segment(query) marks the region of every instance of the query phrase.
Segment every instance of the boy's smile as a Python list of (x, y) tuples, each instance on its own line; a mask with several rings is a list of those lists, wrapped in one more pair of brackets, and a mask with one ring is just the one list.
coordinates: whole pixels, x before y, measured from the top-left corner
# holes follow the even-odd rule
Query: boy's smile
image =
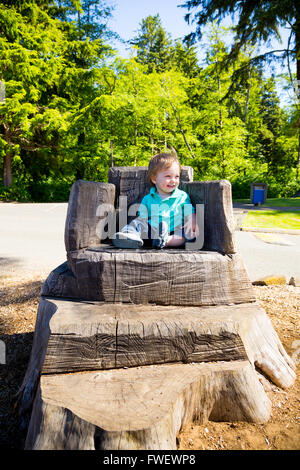
[(179, 184), (180, 172), (180, 168), (177, 162), (173, 162), (171, 166), (165, 169), (158, 172), (154, 178), (152, 178), (152, 181), (155, 185), (159, 194), (164, 195), (170, 194), (177, 188)]

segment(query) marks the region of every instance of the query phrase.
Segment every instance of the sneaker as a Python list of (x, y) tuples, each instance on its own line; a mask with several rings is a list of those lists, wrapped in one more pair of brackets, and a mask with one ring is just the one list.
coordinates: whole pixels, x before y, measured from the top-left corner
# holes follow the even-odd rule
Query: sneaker
[(113, 245), (119, 248), (124, 248), (137, 249), (142, 247), (144, 243), (140, 236), (138, 232), (117, 232), (112, 239), (112, 241)]

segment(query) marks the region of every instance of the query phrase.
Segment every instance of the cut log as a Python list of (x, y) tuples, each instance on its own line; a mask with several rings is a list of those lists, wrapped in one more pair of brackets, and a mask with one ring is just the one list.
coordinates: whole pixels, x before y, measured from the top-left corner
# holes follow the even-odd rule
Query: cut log
[(98, 212), (99, 207), (105, 205), (105, 207), (113, 209), (110, 211), (114, 213), (115, 195), (115, 186), (107, 183), (78, 180), (72, 187), (69, 198), (68, 209), (65, 226), (65, 244), (67, 252), (79, 250), (83, 249), (91, 245), (100, 243), (102, 239), (100, 227), (99, 223), (102, 216)]
[(91, 247), (82, 252), (73, 252), (69, 254), (69, 262), (72, 266), (74, 276), (68, 271), (67, 266), (62, 266), (52, 272), (44, 284), (42, 290), (42, 295), (49, 296), (79, 298), (79, 299), (140, 304), (177, 305), (195, 305), (199, 306), (218, 305), (243, 303), (255, 301), (255, 294), (242, 260), (239, 254), (225, 255), (215, 252), (189, 251), (174, 249), (160, 251), (150, 249), (128, 250), (102, 245), (98, 247)]
[(232, 200), (231, 183), (227, 180), (218, 180), (214, 181), (188, 182), (182, 182), (180, 187), (189, 194), (192, 202), (195, 208), (197, 204), (204, 204), (204, 243), (203, 250), (214, 251), (231, 254), (236, 252), (234, 236), (234, 220), (232, 204)]
[(191, 362), (219, 360), (240, 360), (248, 358), (253, 368), (257, 367), (279, 387), (286, 388), (292, 385), (295, 379), (295, 366), (287, 354), (266, 313), (257, 303), (201, 308), (185, 307), (102, 304), (95, 302), (79, 302), (41, 297), (37, 318), (32, 351), (29, 363), (20, 392), (21, 396), (21, 414), (26, 413), (32, 405), (35, 391), (40, 373), (52, 374), (119, 367), (129, 367), (170, 362)]
[(39, 450), (82, 450), (101, 449), (109, 450), (164, 449), (176, 449), (176, 435), (183, 425), (193, 422), (204, 423), (208, 420), (219, 421), (244, 421), (261, 423), (267, 421), (270, 415), (271, 405), (253, 369), (248, 361), (236, 361), (202, 364), (179, 364), (141, 367), (124, 370), (120, 369), (107, 371), (42, 376), (32, 413), (25, 448)]
[[(55, 305), (57, 309), (49, 324), (50, 334), (42, 374), (50, 374), (127, 367), (176, 362), (202, 362), (240, 360), (247, 358), (243, 343), (237, 331), (237, 322), (232, 320), (236, 313), (230, 307), (224, 310), (216, 308), (207, 309), (166, 307), (136, 305), (130, 306), (111, 304), (100, 304), (46, 299), (41, 299), (41, 309), (48, 309), (47, 303)], [(253, 314), (253, 309), (243, 305), (240, 316)]]

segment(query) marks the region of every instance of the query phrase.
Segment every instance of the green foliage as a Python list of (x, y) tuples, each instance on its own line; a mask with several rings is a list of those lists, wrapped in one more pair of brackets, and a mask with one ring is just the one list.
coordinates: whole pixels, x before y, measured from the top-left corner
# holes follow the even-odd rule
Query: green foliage
[(166, 70), (170, 64), (171, 40), (170, 35), (163, 29), (159, 15), (158, 14), (154, 16), (149, 16), (142, 20), (138, 34), (138, 36), (131, 41), (131, 44), (136, 46), (137, 50), (137, 61), (147, 65), (148, 72), (158, 71), (158, 72)]
[[(261, 69), (251, 63), (251, 50), (239, 54), (236, 62), (225, 69), (220, 66), (228, 52), (225, 42), (227, 30), (212, 26), (207, 49), (206, 66), (199, 67), (194, 47), (179, 40), (173, 42), (169, 34), (163, 29), (158, 15), (143, 20), (138, 36), (134, 39), (136, 56), (126, 60), (117, 57), (103, 39), (109, 37), (100, 27), (111, 10), (101, 1), (29, 1), (16, 3), (8, 9), (7, 2), (0, 1), (0, 79), (5, 83), (6, 100), (0, 104), (0, 165), (4, 167), (3, 183), (0, 187), (0, 199), (26, 201), (67, 201), (71, 185), (78, 179), (107, 181), (107, 172), (112, 163), (116, 166), (147, 165), (152, 155), (158, 152), (175, 150), (183, 164), (193, 166), (196, 179), (229, 179), (232, 184), (234, 198), (249, 197), (251, 182), (260, 181), (269, 183), (269, 196), (292, 196), (299, 188), (300, 184), (297, 165), (299, 138), (295, 125), (298, 116), (296, 107), (282, 111), (276, 92), (274, 79), (264, 79)], [(246, 70), (243, 80), (235, 81), (235, 70), (242, 66)], [(10, 166), (13, 178), (11, 185), (6, 183)], [(94, 14), (101, 12), (97, 24)]]
[[(213, 21), (219, 22), (228, 15), (235, 18), (235, 25), (233, 29), (235, 33), (234, 43), (231, 52), (231, 57), (236, 59), (242, 48), (248, 44), (255, 45), (262, 41), (269, 42), (271, 37), (281, 39), (278, 27), (284, 25), (291, 26), (291, 34), (296, 40), (294, 49), (290, 52), (298, 56), (299, 50), (295, 50), (299, 48), (299, 2), (296, 0), (268, 0), (252, 1), (220, 0), (187, 0), (179, 6), (188, 10), (188, 12), (185, 16), (186, 22), (195, 24), (195, 31), (188, 36), (189, 41), (195, 41), (197, 37), (201, 39), (203, 32), (203, 27)], [(287, 53), (283, 49), (282, 52)]]

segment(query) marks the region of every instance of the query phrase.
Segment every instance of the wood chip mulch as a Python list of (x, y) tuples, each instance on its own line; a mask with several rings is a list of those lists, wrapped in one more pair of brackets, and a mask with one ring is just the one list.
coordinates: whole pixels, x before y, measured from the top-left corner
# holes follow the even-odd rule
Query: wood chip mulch
[[(6, 356), (5, 364), (0, 364), (0, 444), (1, 448), (18, 449), (23, 449), (26, 430), (22, 426), (18, 415), (17, 394), (25, 373), (31, 349), (41, 286), (45, 278), (45, 274), (34, 274), (20, 275), (15, 272), (8, 275), (0, 275), (0, 339), (5, 345)], [(179, 434), (177, 440), (179, 450), (237, 450), (241, 449), (250, 450), (300, 449), (300, 384), (298, 372), (295, 384), (289, 390), (282, 390), (270, 383), (268, 394), (273, 405), (271, 418), (268, 423), (263, 424), (241, 423), (221, 423), (209, 422), (203, 425), (194, 423), (185, 427)], [(300, 353), (299, 320), (300, 306), (300, 288), (287, 285), (281, 286), (254, 286), (258, 300), (269, 316), (286, 350), (298, 365), (299, 373)]]

